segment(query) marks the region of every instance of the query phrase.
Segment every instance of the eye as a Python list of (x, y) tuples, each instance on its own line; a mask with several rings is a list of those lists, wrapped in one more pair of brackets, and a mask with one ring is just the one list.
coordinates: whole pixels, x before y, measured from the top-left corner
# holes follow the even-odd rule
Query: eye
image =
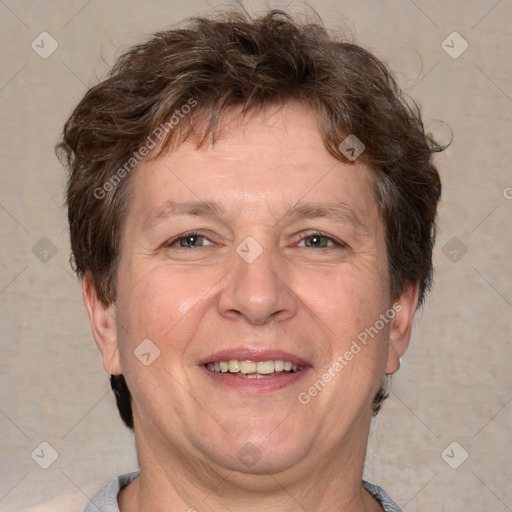
[(209, 245), (212, 245), (212, 242), (205, 236), (199, 233), (186, 233), (175, 238), (168, 243), (168, 247), (176, 247), (181, 248), (192, 249)]
[(333, 247), (337, 245), (342, 245), (330, 237), (326, 235), (319, 233), (314, 233), (304, 237), (299, 243), (298, 245), (303, 247), (312, 248), (324, 248)]

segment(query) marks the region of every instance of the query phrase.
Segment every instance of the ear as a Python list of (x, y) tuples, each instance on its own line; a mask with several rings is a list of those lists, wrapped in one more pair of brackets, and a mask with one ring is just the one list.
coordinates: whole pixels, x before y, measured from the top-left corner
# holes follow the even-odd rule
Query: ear
[(114, 304), (107, 306), (99, 299), (89, 271), (83, 277), (82, 289), (85, 306), (88, 312), (92, 328), (94, 338), (102, 356), (104, 368), (108, 373), (116, 375), (122, 373), (119, 360), (116, 319), (116, 313)]
[(398, 300), (394, 302), (393, 307), (395, 314), (389, 334), (389, 344), (386, 368), (386, 374), (394, 374), (400, 368), (400, 359), (408, 347), (411, 335), (413, 319), (418, 305), (419, 289), (418, 282), (407, 286)]

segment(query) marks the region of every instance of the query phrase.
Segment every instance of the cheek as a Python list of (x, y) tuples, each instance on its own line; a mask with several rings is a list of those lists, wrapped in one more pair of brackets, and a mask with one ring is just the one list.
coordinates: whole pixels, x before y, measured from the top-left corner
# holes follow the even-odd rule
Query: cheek
[(119, 291), (118, 309), (120, 314), (120, 318), (124, 325), (131, 341), (128, 345), (136, 345), (146, 338), (153, 340), (162, 350), (167, 347), (169, 338), (173, 340), (173, 347), (178, 348), (180, 341), (184, 336), (184, 331), (190, 331), (200, 315), (207, 301), (208, 293), (214, 285), (216, 279), (206, 272), (182, 272), (172, 271), (164, 266), (145, 268), (142, 262), (132, 264), (129, 272), (120, 273), (119, 282), (123, 284)]
[[(192, 276), (186, 277), (155, 269), (144, 273), (140, 264), (138, 274), (125, 274), (122, 288), (119, 292), (118, 310), (121, 325), (119, 329), (119, 348), (121, 367), (132, 393), (136, 408), (153, 407), (145, 402), (149, 392), (154, 397), (156, 405), (159, 397), (166, 396), (175, 381), (169, 381), (169, 374), (173, 375), (181, 382), (185, 382), (182, 376), (184, 355), (202, 314), (201, 290), (194, 286), (194, 281), (199, 278)], [(146, 367), (142, 354), (149, 353), (149, 363)], [(176, 394), (180, 389), (179, 385), (172, 393)]]
[(375, 271), (375, 267), (362, 265), (354, 266), (348, 265), (327, 273), (312, 275), (303, 272), (298, 275), (296, 287), (297, 294), (306, 307), (325, 323), (326, 328), (336, 335), (341, 331), (346, 335), (356, 335), (360, 330), (373, 324), (381, 313), (385, 312), (389, 304), (389, 293), (385, 279)]
[[(339, 407), (339, 398), (347, 389), (351, 389), (349, 400), (356, 406), (359, 400), (371, 401), (380, 384), (381, 376), (385, 366), (388, 343), (389, 324), (375, 326), (381, 316), (389, 307), (389, 291), (387, 287), (386, 274), (380, 275), (376, 263), (368, 261), (354, 265), (347, 265), (334, 271), (329, 275), (317, 276), (313, 281), (302, 274), (298, 289), (306, 290), (306, 281), (310, 281), (310, 288), (300, 296), (308, 308), (319, 321), (316, 322), (326, 335), (322, 351), (324, 355), (315, 378), (331, 380), (335, 383), (329, 387), (330, 392), (324, 394), (324, 399), (333, 407)], [(325, 375), (330, 370), (336, 377)]]

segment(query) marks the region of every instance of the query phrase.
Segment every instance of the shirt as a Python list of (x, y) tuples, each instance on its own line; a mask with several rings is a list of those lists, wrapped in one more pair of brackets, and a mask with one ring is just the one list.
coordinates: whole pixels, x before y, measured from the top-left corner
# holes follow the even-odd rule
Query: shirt
[[(133, 472), (116, 477), (112, 480), (96, 494), (92, 498), (86, 506), (83, 512), (120, 512), (118, 505), (117, 498), (119, 491), (130, 483), (139, 476), (139, 472)], [(398, 506), (383, 489), (378, 486), (363, 481), (363, 486), (378, 502), (382, 507), (385, 512), (402, 512)]]

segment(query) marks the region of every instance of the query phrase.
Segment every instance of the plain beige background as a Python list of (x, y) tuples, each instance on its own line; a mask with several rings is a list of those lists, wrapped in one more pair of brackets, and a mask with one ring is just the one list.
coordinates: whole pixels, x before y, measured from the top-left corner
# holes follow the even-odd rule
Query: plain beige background
[[(310, 0), (330, 27), (342, 27), (393, 67), (402, 86), (421, 104), (427, 128), (444, 141), (449, 135), (448, 124), (454, 132), (453, 145), (438, 159), (444, 187), (435, 260), (437, 282), (424, 310), (418, 315), (411, 346), (394, 381), (390, 398), (372, 428), (365, 478), (384, 487), (407, 512), (512, 511), (512, 366), (512, 241), (510, 229), (512, 210), (512, 64), (512, 3), (508, 0), (451, 1), (419, 0)], [(62, 125), (88, 87), (94, 85), (112, 63), (118, 50), (139, 41), (146, 34), (221, 5), (215, 0), (156, 0), (148, 2), (101, 0), (44, 1), (0, 0), (2, 63), (0, 70), (1, 139), (0, 214), (1, 249), (0, 302), (2, 324), (0, 368), (0, 511), (81, 510), (90, 496), (116, 474), (137, 469), (132, 436), (121, 424), (90, 330), (77, 282), (68, 265), (69, 246), (63, 201), (64, 172), (52, 152)], [(247, 2), (248, 8), (287, 7), (291, 2)], [(50, 56), (52, 41), (41, 32), (48, 32), (59, 46)], [(38, 465), (50, 462), (54, 450), (58, 457), (47, 470)], [(294, 3), (291, 10), (305, 11), (304, 4)]]

